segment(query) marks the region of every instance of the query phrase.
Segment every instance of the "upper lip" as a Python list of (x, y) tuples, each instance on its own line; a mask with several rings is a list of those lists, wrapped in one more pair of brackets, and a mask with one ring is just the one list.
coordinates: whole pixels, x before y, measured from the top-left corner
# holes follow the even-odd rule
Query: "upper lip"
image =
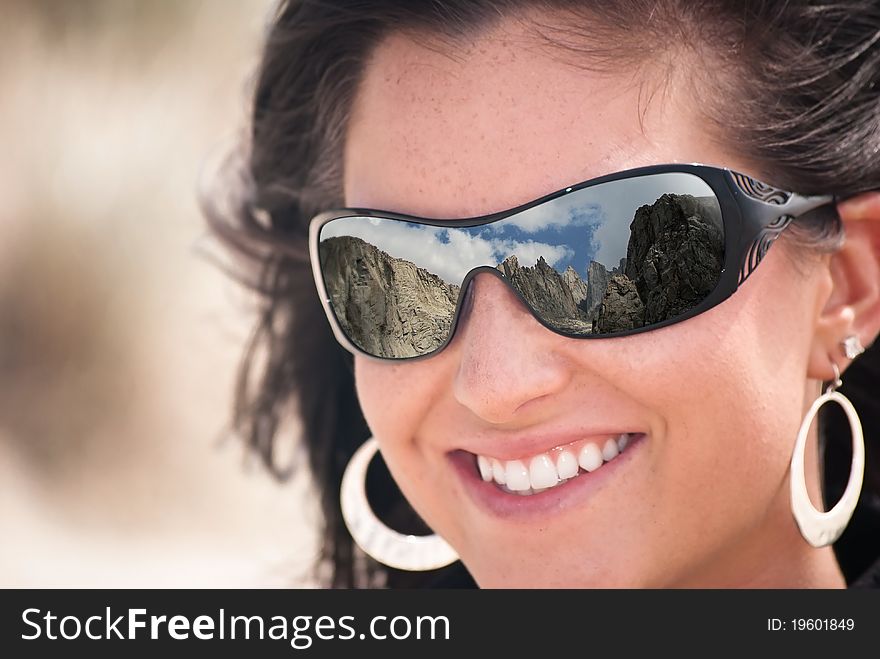
[(605, 439), (624, 433), (646, 433), (647, 431), (634, 424), (608, 424), (601, 427), (590, 427), (574, 429), (540, 430), (531, 429), (527, 432), (516, 433), (471, 435), (466, 445), (460, 445), (459, 448), (475, 454), (502, 460), (516, 460), (544, 453), (551, 449), (585, 439), (594, 439), (600, 447)]

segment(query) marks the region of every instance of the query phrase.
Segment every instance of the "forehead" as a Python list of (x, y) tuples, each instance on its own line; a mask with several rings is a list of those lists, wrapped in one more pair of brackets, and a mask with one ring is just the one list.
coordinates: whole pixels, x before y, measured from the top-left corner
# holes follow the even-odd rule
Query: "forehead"
[(525, 23), (507, 21), (457, 47), (437, 46), (403, 34), (392, 34), (379, 44), (366, 67), (349, 124), (344, 159), (345, 205), (377, 208), (433, 217), (467, 217), (505, 209), (584, 179), (636, 166), (666, 162), (704, 162), (730, 165), (699, 127), (699, 120), (674, 80), (659, 79), (646, 70), (591, 71), (549, 50)]

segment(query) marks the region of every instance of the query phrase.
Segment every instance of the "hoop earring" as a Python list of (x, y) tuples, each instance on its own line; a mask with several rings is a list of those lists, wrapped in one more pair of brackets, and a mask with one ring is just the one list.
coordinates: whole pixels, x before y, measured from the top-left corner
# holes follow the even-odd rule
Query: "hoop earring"
[(379, 562), (396, 569), (412, 571), (427, 571), (447, 566), (460, 558), (454, 550), (440, 535), (419, 536), (402, 534), (384, 525), (373, 512), (367, 499), (365, 486), (367, 469), (373, 457), (379, 450), (379, 445), (375, 437), (370, 437), (356, 451), (347, 465), (342, 479), (340, 497), (342, 517), (355, 543), (368, 555)]
[[(850, 401), (836, 390), (842, 383), (837, 365), (832, 362), (836, 378), (827, 387), (824, 393), (815, 400), (801, 424), (791, 461), (790, 479), (792, 512), (801, 533), (807, 542), (815, 547), (826, 546), (836, 541), (848, 524), (856, 507), (861, 491), (864, 473), (865, 449), (862, 428), (858, 414)], [(808, 431), (814, 417), (823, 404), (830, 401), (836, 401), (845, 411), (850, 425), (852, 437), (852, 467), (847, 486), (841, 498), (833, 508), (825, 512), (815, 509), (807, 492), (804, 464), (805, 449)]]

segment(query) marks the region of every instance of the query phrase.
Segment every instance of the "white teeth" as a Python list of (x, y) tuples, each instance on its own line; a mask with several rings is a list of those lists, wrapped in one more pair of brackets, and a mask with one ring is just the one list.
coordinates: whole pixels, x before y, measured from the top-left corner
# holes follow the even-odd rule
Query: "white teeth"
[(488, 481), (492, 479), (492, 467), (489, 459), (483, 456), (479, 455), (477, 457), (479, 470), (481, 476), (484, 481)]
[(602, 454), (597, 446), (592, 443), (584, 445), (580, 452), (578, 461), (581, 468), (588, 472), (594, 471), (602, 465), (603, 461)]
[(493, 481), (506, 492), (525, 496), (540, 493), (578, 476), (581, 469), (585, 472), (593, 472), (605, 463), (614, 459), (627, 448), (632, 438), (627, 432), (607, 439), (601, 446), (589, 441), (585, 443), (573, 443), (566, 448), (560, 447), (524, 460), (503, 461), (496, 458), (478, 455), (477, 464), (480, 476), (484, 482)]
[(517, 460), (507, 462), (505, 475), (506, 481), (506, 485), (510, 490), (517, 491), (529, 490), (531, 486), (529, 473), (522, 461)]
[(557, 484), (559, 480), (559, 477), (555, 466), (547, 454), (543, 454), (532, 458), (529, 468), (529, 476), (532, 490), (535, 490), (547, 488)]
[(619, 449), (617, 443), (615, 439), (609, 438), (605, 443), (602, 449), (602, 456), (605, 461), (609, 461), (616, 457), (619, 453)]
[(578, 462), (573, 453), (567, 450), (561, 451), (557, 460), (557, 470), (560, 479), (567, 479), (576, 476), (579, 468)]
[(506, 471), (504, 467), (499, 460), (493, 458), (491, 461), (493, 480), (500, 485), (504, 485), (506, 482)]

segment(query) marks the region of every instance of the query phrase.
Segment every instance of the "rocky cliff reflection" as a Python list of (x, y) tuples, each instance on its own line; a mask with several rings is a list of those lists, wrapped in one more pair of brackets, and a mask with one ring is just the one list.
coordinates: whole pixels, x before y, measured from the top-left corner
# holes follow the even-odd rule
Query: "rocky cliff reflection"
[(407, 260), (395, 258), (358, 237), (340, 236), (321, 241), (321, 265), (326, 287), (336, 316), (343, 330), (356, 346), (373, 355), (389, 357), (410, 357), (429, 352), (439, 346), (448, 334), (459, 293), (459, 286), (446, 283), (441, 278)]
[(592, 327), (593, 332), (603, 334), (628, 330), (670, 319), (688, 311), (705, 299), (718, 283), (723, 265), (724, 245), (720, 211), (714, 198), (696, 198), (689, 195), (664, 194), (652, 205), (639, 207), (632, 222), (623, 272), (611, 276)]

